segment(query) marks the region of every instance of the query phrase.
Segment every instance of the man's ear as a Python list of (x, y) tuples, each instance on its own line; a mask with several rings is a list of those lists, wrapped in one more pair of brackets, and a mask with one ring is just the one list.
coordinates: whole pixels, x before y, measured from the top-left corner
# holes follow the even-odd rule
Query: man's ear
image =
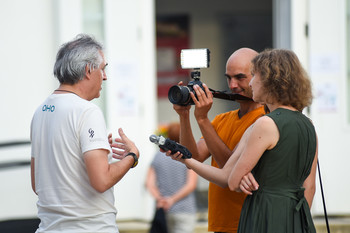
[(86, 78), (90, 79), (91, 73), (90, 67), (87, 65), (86, 64), (85, 70), (85, 74)]

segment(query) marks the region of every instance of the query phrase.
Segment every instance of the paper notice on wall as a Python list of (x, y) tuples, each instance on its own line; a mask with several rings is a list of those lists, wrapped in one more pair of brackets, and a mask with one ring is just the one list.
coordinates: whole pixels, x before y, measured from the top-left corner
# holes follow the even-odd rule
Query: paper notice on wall
[(340, 71), (340, 54), (333, 52), (335, 53), (328, 53), (312, 54), (311, 57), (310, 61), (311, 67), (311, 74), (314, 75), (323, 75), (338, 74)]
[(134, 116), (138, 115), (139, 105), (138, 101), (139, 93), (138, 89), (139, 85), (139, 79), (138, 64), (135, 62), (131, 62), (123, 61), (121, 62), (115, 62), (112, 67), (113, 71), (113, 86), (112, 91), (115, 105), (112, 107), (115, 107), (118, 116)]
[(338, 106), (339, 102), (338, 97), (338, 87), (336, 83), (332, 82), (328, 81), (330, 82), (321, 82), (316, 84), (316, 88), (315, 95), (314, 103), (318, 112), (330, 112), (328, 113), (337, 112), (338, 110)]

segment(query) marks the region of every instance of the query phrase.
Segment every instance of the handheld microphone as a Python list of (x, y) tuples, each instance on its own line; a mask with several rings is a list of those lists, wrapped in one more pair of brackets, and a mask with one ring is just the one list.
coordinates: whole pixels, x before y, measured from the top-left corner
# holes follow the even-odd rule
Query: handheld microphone
[(170, 150), (172, 154), (179, 152), (183, 154), (182, 158), (185, 159), (192, 158), (192, 154), (191, 153), (187, 148), (180, 144), (174, 141), (167, 138), (165, 138), (162, 136), (151, 135), (149, 138), (151, 142), (156, 144), (157, 145), (162, 149), (166, 151)]

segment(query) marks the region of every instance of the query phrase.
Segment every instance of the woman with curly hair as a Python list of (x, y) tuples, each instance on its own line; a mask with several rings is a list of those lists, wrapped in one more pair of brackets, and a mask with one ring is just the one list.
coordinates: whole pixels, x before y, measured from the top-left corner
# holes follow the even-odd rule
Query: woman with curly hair
[[(312, 121), (302, 113), (303, 109), (311, 104), (312, 100), (311, 82), (294, 52), (280, 49), (264, 50), (252, 60), (252, 71), (253, 77), (250, 83), (253, 93), (253, 101), (265, 104), (271, 112), (256, 121), (251, 127), (247, 129), (233, 154), (222, 169), (214, 168), (198, 162), (193, 159), (180, 160), (181, 154), (172, 154), (173, 159), (182, 161), (187, 166), (203, 177), (223, 187), (229, 186), (231, 190), (240, 192), (242, 191), (248, 194), (242, 209), (238, 231), (240, 233), (268, 233), (273, 232), (296, 233), (316, 233), (310, 212), (310, 208), (314, 197), (317, 159), (317, 137)], [(197, 96), (206, 93), (197, 92)]]

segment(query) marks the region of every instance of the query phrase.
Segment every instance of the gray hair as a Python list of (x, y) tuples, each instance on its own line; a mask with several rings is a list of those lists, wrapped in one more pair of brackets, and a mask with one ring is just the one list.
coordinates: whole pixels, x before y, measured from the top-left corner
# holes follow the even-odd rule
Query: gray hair
[(85, 75), (85, 69), (87, 65), (92, 70), (98, 67), (104, 61), (100, 53), (103, 49), (103, 46), (92, 37), (88, 35), (84, 34), (79, 34), (75, 39), (62, 45), (59, 50), (56, 57), (56, 61), (54, 67), (54, 76), (58, 79), (61, 84), (74, 84), (83, 79)]

